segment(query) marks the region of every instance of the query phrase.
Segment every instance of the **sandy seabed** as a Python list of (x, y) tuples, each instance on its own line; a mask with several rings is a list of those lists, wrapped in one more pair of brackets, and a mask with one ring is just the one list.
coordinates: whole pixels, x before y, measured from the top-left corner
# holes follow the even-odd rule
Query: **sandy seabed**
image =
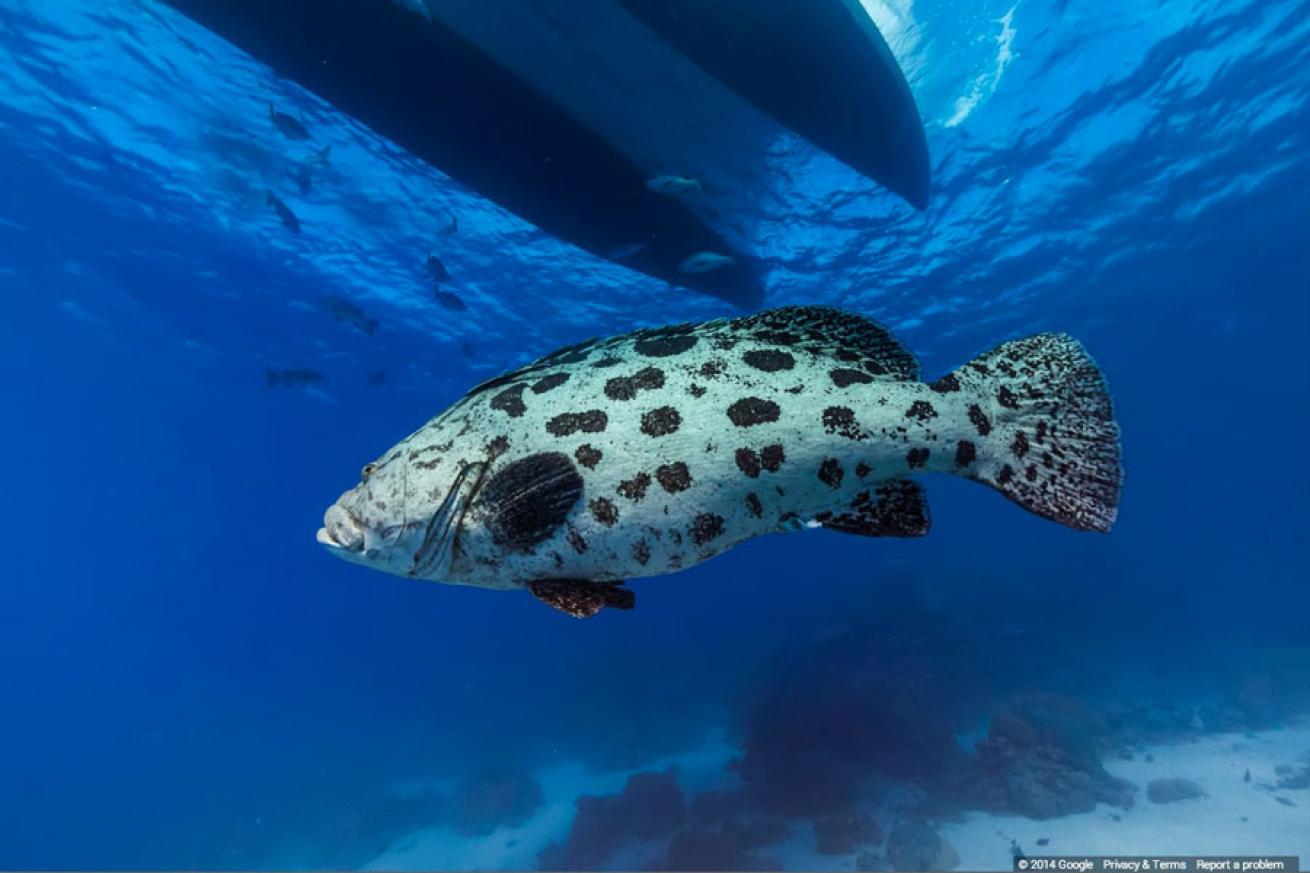
[[(1012, 846), (1017, 844), (1026, 855), (1295, 855), (1310, 863), (1310, 790), (1276, 789), (1278, 765), (1304, 766), (1310, 759), (1310, 722), (1286, 728), (1259, 732), (1208, 735), (1189, 741), (1138, 748), (1130, 761), (1114, 756), (1103, 761), (1107, 771), (1137, 786), (1136, 804), (1127, 810), (1101, 805), (1091, 812), (1044, 820), (977, 812), (935, 823), (940, 834), (953, 845), (960, 858), (958, 870), (1012, 870)], [(577, 797), (621, 792), (630, 772), (589, 773), (580, 765), (568, 764), (536, 772), (546, 802), (522, 827), (502, 827), (485, 836), (469, 838), (444, 827), (424, 829), (401, 839), (367, 866), (377, 870), (438, 869), (536, 869), (538, 853), (550, 843), (567, 837)], [(735, 787), (736, 778), (725, 766), (740, 750), (718, 739), (697, 750), (642, 767), (642, 771), (676, 768), (681, 789), (689, 796), (706, 789)], [(854, 870), (855, 857), (817, 854), (809, 822), (797, 821), (788, 839), (766, 851), (788, 869)], [(1171, 777), (1190, 779), (1206, 791), (1203, 797), (1156, 804), (1145, 797), (1150, 780)], [(637, 843), (625, 846), (605, 866), (612, 869), (642, 869), (661, 853), (659, 845)], [(871, 811), (885, 820), (892, 810), (875, 808)]]

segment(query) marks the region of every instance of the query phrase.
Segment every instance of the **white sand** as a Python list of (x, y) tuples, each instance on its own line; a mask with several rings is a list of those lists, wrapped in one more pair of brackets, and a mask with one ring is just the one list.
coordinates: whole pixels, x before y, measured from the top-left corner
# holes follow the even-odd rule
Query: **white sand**
[[(1196, 741), (1138, 749), (1134, 760), (1109, 759), (1106, 769), (1138, 786), (1137, 803), (1129, 811), (1102, 805), (1092, 812), (1044, 821), (974, 812), (938, 827), (959, 853), (961, 870), (1011, 870), (1010, 840), (1016, 840), (1027, 855), (1112, 854), (1217, 854), (1300, 855), (1303, 865), (1310, 861), (1310, 790), (1275, 790), (1277, 764), (1300, 765), (1310, 761), (1310, 724), (1258, 734), (1214, 734)], [(536, 772), (546, 798), (543, 807), (521, 827), (499, 829), (483, 837), (465, 838), (444, 827), (423, 830), (403, 839), (367, 866), (374, 870), (444, 869), (451, 870), (534, 869), (541, 849), (568, 835), (578, 794), (613, 794), (621, 791), (629, 773), (588, 774), (582, 766), (571, 763)], [(693, 752), (658, 761), (640, 771), (677, 769), (679, 782), (688, 798), (705, 789), (734, 787), (739, 783), (724, 765), (740, 751), (718, 739)], [(810, 822), (795, 821), (788, 840), (759, 852), (782, 862), (789, 869), (852, 870), (854, 856), (825, 856), (815, 853)], [(1146, 799), (1145, 789), (1150, 779), (1180, 776), (1198, 783), (1208, 794), (1202, 798), (1159, 805)], [(627, 845), (606, 864), (613, 869), (640, 869), (661, 856), (662, 845)], [(897, 797), (894, 790), (872, 810), (887, 831), (912, 797)], [(1290, 799), (1296, 806), (1282, 805), (1275, 797)], [(1036, 844), (1043, 836), (1051, 841), (1045, 847)], [(1242, 781), (1249, 768), (1252, 782)]]
[[(1092, 812), (1045, 821), (974, 813), (939, 830), (956, 847), (964, 870), (1011, 870), (1010, 839), (1015, 839), (1026, 855), (1115, 854), (1205, 854), (1300, 855), (1303, 870), (1310, 861), (1310, 790), (1274, 790), (1276, 764), (1304, 765), (1310, 752), (1310, 724), (1281, 730), (1262, 732), (1251, 738), (1243, 734), (1211, 735), (1189, 743), (1157, 746), (1138, 750), (1135, 760), (1106, 759), (1105, 769), (1139, 787), (1136, 805), (1128, 811), (1102, 805)], [(1209, 796), (1159, 805), (1146, 799), (1146, 784), (1154, 778), (1182, 777), (1198, 783)], [(1297, 804), (1288, 807), (1274, 800), (1278, 795)], [(1040, 837), (1050, 838), (1049, 846), (1037, 846)], [(1249, 768), (1252, 782), (1242, 781)], [(1153, 756), (1153, 762), (1145, 761), (1145, 752)]]

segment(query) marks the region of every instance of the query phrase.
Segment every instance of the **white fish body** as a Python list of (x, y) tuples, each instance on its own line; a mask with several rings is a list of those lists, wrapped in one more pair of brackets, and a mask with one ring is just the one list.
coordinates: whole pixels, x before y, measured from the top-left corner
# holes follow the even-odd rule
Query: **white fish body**
[(642, 331), (562, 350), (477, 388), (368, 466), (363, 480), (328, 509), (318, 539), (336, 555), (395, 574), (498, 589), (526, 589), (571, 615), (591, 615), (605, 606), (632, 606), (625, 579), (677, 572), (756, 536), (814, 526), (868, 536), (919, 536), (928, 532), (928, 508), (917, 474), (948, 472), (988, 484), (1030, 510), (1078, 529), (1108, 530), (1116, 515), (1120, 478), (1117, 430), (1101, 374), (1075, 340), (1052, 333), (1004, 344), (933, 383), (919, 382), (917, 362), (886, 330), (864, 318), (821, 307), (800, 307), (731, 320)]

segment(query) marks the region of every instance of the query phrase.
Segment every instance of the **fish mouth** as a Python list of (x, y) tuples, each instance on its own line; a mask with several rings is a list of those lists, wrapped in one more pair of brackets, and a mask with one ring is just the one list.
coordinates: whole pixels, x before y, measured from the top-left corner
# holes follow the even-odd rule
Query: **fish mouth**
[(334, 504), (325, 512), (323, 525), (316, 533), (317, 542), (331, 549), (359, 553), (365, 550), (365, 537), (363, 527), (356, 518), (339, 504)]

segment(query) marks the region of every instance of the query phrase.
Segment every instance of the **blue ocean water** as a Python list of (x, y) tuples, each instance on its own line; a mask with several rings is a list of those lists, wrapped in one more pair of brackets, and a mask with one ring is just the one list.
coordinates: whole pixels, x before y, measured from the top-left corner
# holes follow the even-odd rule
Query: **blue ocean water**
[[(331, 559), (313, 540), (324, 509), (370, 460), (479, 382), (567, 343), (646, 326), (735, 314), (725, 303), (668, 288), (549, 238), (418, 161), (159, 3), (80, 0), (0, 2), (0, 368), (7, 394), (0, 446), (9, 460), (0, 523), (8, 548), (0, 591), (0, 867), (362, 867), (449, 813), (404, 801), (406, 787), (580, 762), (593, 773), (630, 772), (719, 741), (814, 803), (786, 815), (824, 814), (848, 801), (825, 794), (867, 779), (901, 781), (948, 798), (942, 736), (967, 756), (997, 707), (1034, 693), (1062, 695), (1113, 721), (1094, 741), (1277, 729), (1310, 708), (1310, 453), (1310, 6), (1303, 2), (890, 2), (874, 12), (907, 75), (927, 129), (935, 189), (922, 214), (793, 138), (775, 144), (770, 188), (726, 192), (765, 267), (770, 305), (822, 302), (887, 323), (935, 377), (1003, 340), (1051, 329), (1075, 334), (1103, 366), (1115, 398), (1127, 475), (1119, 523), (1110, 535), (1078, 534), (1029, 515), (989, 490), (940, 477), (927, 481), (935, 529), (926, 539), (876, 541), (824, 532), (762, 538), (675, 576), (636, 582), (637, 610), (575, 623), (527, 596), (398, 580)], [(304, 232), (289, 235), (263, 201), (327, 143), (332, 157), (294, 204)], [(438, 250), (468, 311), (436, 306), (423, 267)], [(370, 336), (324, 314), (324, 295), (348, 297), (380, 323)], [(313, 143), (288, 143), (267, 122), (269, 101), (304, 117)], [(326, 381), (302, 390), (266, 387), (267, 368), (314, 368)], [(1266, 852), (1232, 823), (1233, 851)], [(493, 866), (523, 866), (510, 845)]]

